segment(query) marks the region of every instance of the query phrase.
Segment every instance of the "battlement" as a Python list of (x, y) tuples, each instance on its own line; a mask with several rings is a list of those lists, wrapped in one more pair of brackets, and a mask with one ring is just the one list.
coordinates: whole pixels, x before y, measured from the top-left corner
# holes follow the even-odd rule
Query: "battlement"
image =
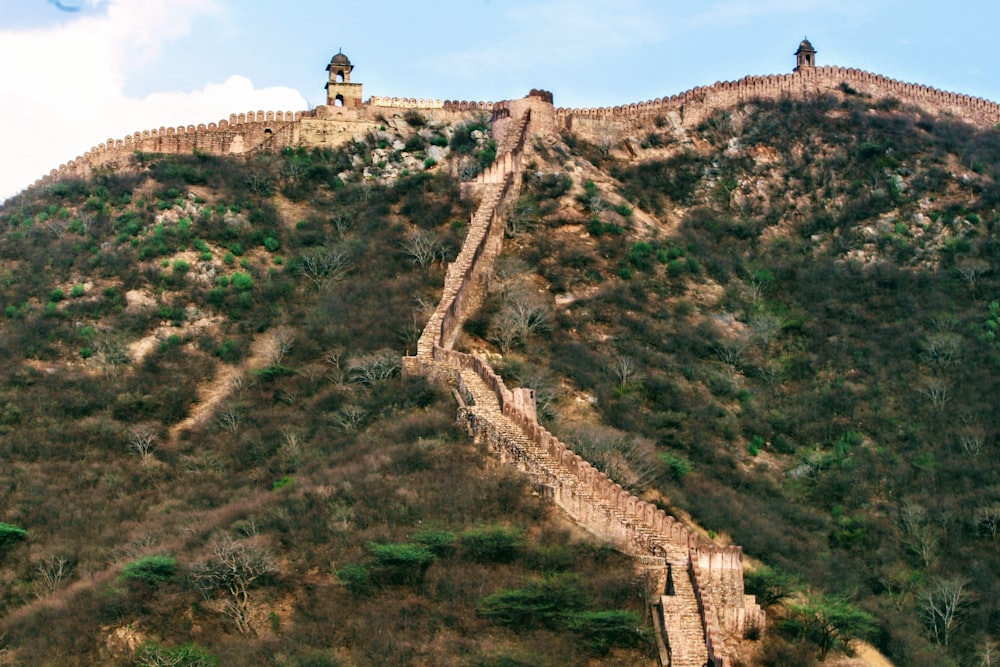
[(877, 99), (892, 98), (940, 116), (956, 118), (985, 129), (1000, 123), (1000, 104), (993, 101), (897, 80), (859, 69), (815, 65), (815, 48), (805, 39), (796, 51), (797, 65), (793, 73), (747, 77), (734, 81), (718, 82), (660, 98), (618, 106), (583, 108), (554, 108), (552, 92), (534, 89), (522, 100), (487, 101), (427, 99), (373, 96), (363, 105), (360, 99), (361, 84), (349, 81), (354, 67), (342, 52), (335, 55), (328, 66), (329, 80), (326, 85), (329, 105), (309, 111), (249, 111), (213, 123), (151, 129), (135, 132), (120, 139), (110, 139), (60, 166), (35, 183), (36, 187), (67, 176), (82, 176), (99, 167), (125, 165), (134, 152), (189, 154), (195, 151), (221, 155), (247, 155), (294, 146), (338, 146), (349, 140), (362, 129), (359, 124), (375, 124), (377, 115), (390, 111), (487, 112), (502, 136), (511, 136), (505, 126), (526, 107), (536, 111), (535, 125), (542, 133), (565, 129), (600, 134), (605, 138), (646, 120), (674, 113), (682, 125), (698, 124), (717, 110), (762, 100), (805, 98), (826, 94), (839, 96), (862, 95)]
[(628, 119), (659, 115), (669, 111), (695, 106), (708, 111), (763, 99), (778, 99), (827, 93), (845, 95), (844, 84), (861, 93), (878, 99), (893, 97), (902, 102), (917, 105), (939, 113), (949, 113), (975, 125), (990, 127), (1000, 121), (1000, 104), (985, 99), (937, 89), (932, 87), (900, 81), (862, 70), (832, 66), (806, 68), (787, 74), (744, 77), (736, 81), (717, 82), (708, 86), (700, 86), (671, 96), (619, 106), (592, 108), (556, 108), (556, 115), (561, 118), (580, 117), (599, 119)]

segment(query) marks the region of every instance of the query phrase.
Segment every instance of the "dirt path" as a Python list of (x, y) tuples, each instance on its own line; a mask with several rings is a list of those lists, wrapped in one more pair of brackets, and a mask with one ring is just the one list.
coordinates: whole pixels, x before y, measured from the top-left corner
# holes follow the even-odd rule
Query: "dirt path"
[(253, 338), (250, 349), (250, 355), (238, 366), (224, 365), (220, 361), (217, 365), (218, 371), (214, 379), (199, 386), (197, 398), (188, 417), (171, 427), (168, 440), (171, 445), (176, 443), (184, 431), (204, 426), (215, 414), (220, 405), (236, 391), (235, 381), (240, 377), (248, 375), (250, 371), (264, 367), (269, 361), (275, 346), (274, 335), (270, 331)]

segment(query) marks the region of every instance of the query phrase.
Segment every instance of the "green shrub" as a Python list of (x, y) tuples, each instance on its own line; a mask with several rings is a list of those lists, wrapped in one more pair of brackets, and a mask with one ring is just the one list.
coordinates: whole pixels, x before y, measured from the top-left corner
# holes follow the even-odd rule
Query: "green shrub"
[(136, 665), (141, 665), (145, 667), (218, 667), (220, 660), (206, 649), (194, 643), (189, 643), (174, 647), (168, 648), (161, 645), (157, 642), (151, 640), (143, 643), (136, 651), (134, 660)]
[(644, 640), (646, 634), (642, 628), (642, 622), (636, 613), (623, 610), (600, 610), (571, 613), (566, 619), (566, 627), (571, 631), (581, 636), (591, 650), (600, 654), (606, 654), (611, 647), (629, 647), (637, 645)]
[(25, 538), (26, 534), (26, 530), (15, 525), (3, 522), (0, 522), (0, 551), (4, 550)]
[(264, 241), (264, 245), (267, 250), (272, 253), (278, 250), (280, 246), (278, 239), (272, 236), (268, 236)]
[(231, 281), (234, 289), (238, 291), (248, 291), (254, 288), (254, 282), (251, 276), (244, 272), (237, 271), (232, 276)]
[(691, 472), (692, 466), (691, 462), (685, 458), (669, 452), (661, 452), (658, 456), (659, 460), (666, 466), (670, 475), (673, 479), (678, 481)]
[(367, 591), (371, 585), (371, 574), (369, 568), (360, 564), (349, 564), (336, 570), (336, 575), (345, 586), (355, 594), (361, 594)]
[(426, 547), (418, 544), (402, 543), (391, 543), (387, 544), (371, 543), (367, 546), (374, 559), (374, 564), (378, 567), (397, 567), (426, 566), (436, 559), (435, 555)]
[(387, 544), (371, 543), (367, 547), (373, 557), (375, 570), (375, 578), (382, 583), (391, 585), (406, 584), (416, 584), (423, 580), (424, 575), (427, 569), (437, 558), (433, 552), (423, 545), (407, 543), (391, 543)]
[(311, 651), (301, 656), (298, 656), (295, 660), (294, 667), (341, 667), (342, 663), (334, 658), (321, 651)]
[(756, 596), (757, 602), (763, 607), (767, 608), (778, 604), (791, 597), (798, 584), (794, 575), (775, 568), (760, 567), (755, 570), (746, 572), (744, 576), (745, 588), (747, 593)]
[(51, 291), (49, 296), (51, 302), (57, 302), (62, 301), (65, 297), (64, 293), (62, 289), (56, 288)]
[(409, 110), (404, 113), (404, 119), (407, 123), (409, 125), (414, 128), (419, 128), (426, 125), (426, 120), (422, 114), (414, 110)]
[(487, 526), (468, 529), (461, 534), (461, 545), (464, 553), (474, 560), (481, 562), (509, 562), (515, 558), (525, 543), (523, 529), (498, 526)]
[(173, 272), (179, 275), (182, 275), (186, 273), (190, 270), (190, 264), (184, 260), (180, 259), (173, 260), (172, 268)]
[(73, 298), (79, 298), (85, 295), (85, 289), (84, 285), (79, 285), (79, 284), (72, 287), (69, 295)]
[(585, 597), (575, 577), (561, 575), (532, 582), (523, 588), (513, 589), (503, 589), (485, 597), (480, 601), (477, 610), (480, 615), (494, 622), (514, 628), (527, 628), (544, 627), (555, 629), (562, 625), (567, 614), (583, 609), (585, 602)]
[(165, 555), (150, 555), (128, 563), (123, 567), (120, 578), (125, 581), (136, 581), (154, 585), (171, 580), (175, 574), (177, 565), (175, 558)]
[(432, 529), (428, 529), (413, 535), (412, 539), (417, 543), (425, 547), (439, 557), (446, 555), (452, 551), (457, 541), (457, 535), (450, 531)]
[(227, 251), (223, 257), (223, 262), (228, 266), (233, 265), (235, 261), (235, 257), (233, 253)]

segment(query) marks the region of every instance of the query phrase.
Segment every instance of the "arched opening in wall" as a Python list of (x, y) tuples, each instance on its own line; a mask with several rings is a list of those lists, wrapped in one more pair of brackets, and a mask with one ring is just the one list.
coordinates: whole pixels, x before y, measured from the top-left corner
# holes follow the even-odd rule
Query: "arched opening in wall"
[(267, 136), (271, 136), (273, 133), (271, 128), (265, 128), (264, 133)]
[(340, 107), (344, 107), (345, 103), (343, 95), (337, 95), (334, 100), (334, 106)]
[(345, 81), (345, 76), (343, 70), (341, 70), (336, 73), (335, 80), (338, 83), (344, 83)]

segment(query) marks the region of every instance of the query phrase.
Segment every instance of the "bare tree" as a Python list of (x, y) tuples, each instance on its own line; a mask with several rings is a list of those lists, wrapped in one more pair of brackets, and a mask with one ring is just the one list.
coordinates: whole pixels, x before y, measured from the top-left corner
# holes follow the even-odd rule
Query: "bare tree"
[(439, 258), (443, 260), (444, 256), (443, 248), (440, 242), (434, 234), (423, 230), (419, 230), (408, 238), (403, 247), (404, 253), (408, 255), (413, 262), (425, 267)]
[(508, 354), (518, 339), (517, 326), (513, 319), (514, 318), (498, 316), (493, 319), (489, 332), (488, 337), (490, 341), (497, 345), (503, 355)]
[(748, 340), (744, 335), (732, 338), (729, 337), (720, 339), (712, 345), (712, 348), (720, 360), (736, 369), (739, 369), (745, 354), (749, 346)]
[(59, 556), (51, 555), (34, 564), (37, 577), (32, 583), (36, 597), (41, 598), (58, 590), (71, 576), (73, 569), (73, 564), (68, 560)]
[(953, 629), (960, 615), (967, 603), (966, 580), (956, 576), (947, 578), (937, 577), (933, 578), (921, 596), (923, 618), (927, 627), (935, 641), (941, 645), (948, 646)]
[(317, 290), (332, 282), (342, 280), (352, 268), (352, 263), (349, 255), (345, 250), (320, 247), (304, 254), (299, 259), (299, 270), (307, 279), (311, 281)]
[(230, 407), (219, 413), (216, 419), (217, 424), (223, 429), (227, 431), (231, 434), (235, 434), (239, 429), (242, 422), (242, 414), (236, 408)]
[(965, 282), (970, 292), (975, 294), (978, 286), (983, 277), (991, 270), (989, 264), (981, 260), (970, 260), (959, 265), (958, 270), (959, 274)]
[(214, 543), (211, 548), (211, 557), (191, 568), (191, 579), (198, 590), (208, 599), (221, 594), (226, 598), (224, 612), (234, 623), (241, 634), (251, 634), (250, 615), (252, 611), (250, 591), (264, 579), (276, 573), (277, 568), (271, 556), (259, 547), (247, 542), (238, 542), (225, 538)]
[(232, 390), (238, 393), (244, 392), (255, 384), (255, 379), (251, 376), (243, 372), (236, 372), (230, 380), (230, 386)]
[(248, 188), (252, 194), (263, 197), (268, 197), (274, 193), (274, 184), (270, 177), (259, 173), (251, 173), (246, 180)]
[(342, 429), (347, 432), (354, 432), (363, 424), (367, 416), (367, 412), (363, 408), (353, 405), (348, 405), (343, 407), (331, 416), (331, 420)]
[(975, 458), (981, 453), (984, 446), (984, 440), (981, 434), (970, 432), (960, 434), (959, 438), (959, 442), (962, 452), (967, 456), (971, 458)]
[(131, 429), (127, 436), (127, 444), (129, 449), (145, 460), (151, 457), (157, 445), (157, 433), (151, 426), (136, 426)]
[(269, 365), (274, 366), (280, 365), (285, 356), (290, 352), (293, 347), (295, 339), (295, 332), (292, 328), (285, 326), (281, 326), (274, 329), (272, 333), (272, 343), (269, 351), (268, 358)]
[(1000, 537), (1000, 502), (995, 502), (977, 508), (974, 513), (974, 526), (977, 532), (981, 534), (987, 534), (994, 538)]
[(339, 385), (343, 383), (345, 374), (341, 364), (343, 354), (341, 349), (332, 349), (323, 354), (323, 359), (331, 370), (329, 377), (332, 383)]
[(279, 169), (279, 173), (284, 180), (290, 184), (295, 184), (299, 182), (305, 174), (306, 170), (304, 165), (297, 161), (293, 160), (289, 160)]
[(389, 350), (383, 350), (353, 359), (350, 364), (348, 372), (353, 380), (361, 384), (373, 385), (385, 381), (399, 373), (402, 361), (399, 355)]
[(573, 450), (592, 465), (624, 488), (636, 492), (644, 490), (656, 476), (658, 468), (652, 455), (653, 445), (647, 441), (631, 437), (609, 428), (590, 427), (578, 430), (572, 434)]
[(278, 450), (278, 459), (282, 466), (282, 469), (286, 472), (293, 472), (301, 466), (304, 454), (304, 448), (299, 435), (293, 431), (285, 430), (283, 433), (283, 441)]
[(782, 319), (777, 315), (767, 312), (759, 312), (752, 315), (749, 320), (749, 325), (753, 335), (764, 349), (768, 350), (776, 337), (780, 333), (782, 325)]
[(933, 406), (939, 408), (945, 405), (951, 397), (950, 387), (946, 381), (940, 378), (934, 377), (928, 377), (923, 380), (919, 391), (928, 398), (930, 399)]
[(941, 332), (929, 335), (923, 344), (923, 349), (920, 355), (921, 361), (935, 371), (942, 371), (954, 366), (960, 361), (962, 349), (962, 339), (958, 334)]
[(354, 217), (348, 211), (340, 210), (331, 215), (331, 220), (339, 235), (343, 236), (354, 227)]
[(94, 357), (103, 368), (106, 377), (110, 379), (117, 376), (123, 366), (131, 363), (131, 358), (125, 345), (122, 341), (115, 339), (108, 339), (97, 343)]
[(530, 267), (521, 259), (504, 257), (497, 260), (488, 279), (488, 290), (502, 300), (508, 300), (514, 292), (526, 290), (524, 284), (526, 275), (530, 274)]
[(636, 361), (631, 357), (618, 354), (613, 361), (612, 370), (617, 380), (619, 390), (624, 392), (640, 384), (644, 377)]

